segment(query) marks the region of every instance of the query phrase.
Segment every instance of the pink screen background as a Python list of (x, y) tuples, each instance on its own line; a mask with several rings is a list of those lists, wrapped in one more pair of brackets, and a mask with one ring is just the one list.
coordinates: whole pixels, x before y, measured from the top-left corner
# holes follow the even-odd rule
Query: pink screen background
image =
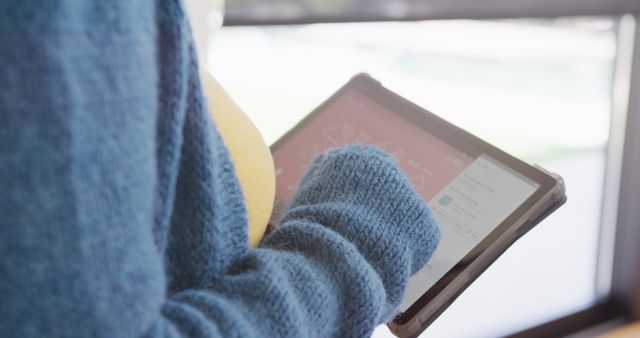
[(414, 187), (427, 202), (442, 189), (473, 161), (473, 158), (419, 128), (356, 91), (350, 91), (340, 96), (322, 112), (318, 114), (295, 133), (273, 153), (277, 176), (276, 191), (276, 198), (284, 203), (288, 202), (311, 161), (320, 153), (332, 148), (352, 144), (374, 145), (394, 155), (402, 171), (408, 176)]

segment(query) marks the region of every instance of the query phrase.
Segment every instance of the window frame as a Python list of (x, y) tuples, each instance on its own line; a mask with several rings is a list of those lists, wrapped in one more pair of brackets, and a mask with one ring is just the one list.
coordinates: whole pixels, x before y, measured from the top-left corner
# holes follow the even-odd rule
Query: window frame
[[(249, 16), (240, 15), (238, 10), (228, 4), (232, 1), (227, 0), (225, 4), (226, 12), (223, 21), (224, 26), (292, 25), (318, 23), (336, 23), (359, 22), (388, 21), (413, 21), (463, 19), (533, 18), (535, 17), (544, 18), (566, 16), (594, 16), (607, 15), (618, 16), (630, 13), (640, 13), (640, 3), (634, 0), (561, 0), (468, 0), (442, 1), (432, 0), (434, 4), (428, 7), (428, 11), (416, 11), (408, 10), (406, 15), (388, 14), (358, 14), (354, 13), (338, 14), (317, 13), (312, 10), (297, 17), (288, 18)], [(313, 6), (306, 3), (307, 8)], [(301, 4), (306, 2), (298, 0)]]
[(640, 97), (633, 94), (640, 92), (640, 27), (637, 14), (636, 16), (630, 56), (629, 75), (626, 93), (627, 102), (626, 127), (624, 135), (624, 143), (618, 200), (616, 232), (615, 241), (611, 289), (611, 298), (622, 305), (623, 310), (631, 320), (640, 318), (640, 267), (637, 263), (640, 258), (640, 248), (637, 244), (640, 240), (640, 178), (640, 134)]

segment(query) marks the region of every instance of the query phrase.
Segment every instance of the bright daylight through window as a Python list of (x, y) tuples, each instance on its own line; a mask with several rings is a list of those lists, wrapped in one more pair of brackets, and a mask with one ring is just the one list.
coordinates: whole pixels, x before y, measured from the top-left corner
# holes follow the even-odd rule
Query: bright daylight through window
[[(424, 333), (423, 337), (478, 336), (499, 336), (550, 320), (591, 305), (597, 298), (595, 280), (606, 144), (608, 139), (611, 99), (611, 86), (616, 48), (615, 21), (603, 18), (567, 18), (548, 20), (452, 21), (326, 24), (262, 27), (224, 27), (210, 32), (208, 67), (263, 133), (268, 143), (272, 143), (355, 74), (364, 71), (381, 81), (385, 86), (438, 115), (530, 163), (536, 163), (563, 176), (566, 182), (568, 202), (510, 249), (491, 267)], [(386, 327), (379, 327), (373, 337), (392, 337)], [(565, 249), (570, 241), (572, 250)]]

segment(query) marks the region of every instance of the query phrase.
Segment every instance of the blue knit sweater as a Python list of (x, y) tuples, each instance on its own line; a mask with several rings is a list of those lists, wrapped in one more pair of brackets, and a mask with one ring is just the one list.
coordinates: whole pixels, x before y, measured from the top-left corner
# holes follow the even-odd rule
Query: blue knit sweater
[(250, 251), (247, 242), (247, 222), (241, 192), (229, 155), (205, 108), (189, 26), (179, 1), (90, 1), (68, 0), (47, 1), (11, 0), (0, 2), (0, 337), (361, 337), (370, 335), (374, 326), (391, 317), (402, 296), (408, 276), (426, 264), (438, 241), (439, 233), (429, 211), (389, 156), (371, 148), (355, 146), (329, 152), (315, 160), (290, 204), (278, 229), (265, 238), (260, 248)]

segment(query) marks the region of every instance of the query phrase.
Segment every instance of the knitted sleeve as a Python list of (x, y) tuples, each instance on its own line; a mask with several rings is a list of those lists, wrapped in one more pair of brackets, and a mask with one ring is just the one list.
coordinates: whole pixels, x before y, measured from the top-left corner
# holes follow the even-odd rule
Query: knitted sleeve
[(403, 294), (408, 277), (422, 267), (434, 252), (439, 239), (439, 231), (428, 208), (414, 191), (391, 157), (374, 148), (359, 146), (350, 146), (323, 154), (314, 161), (284, 215), (279, 228), (266, 237), (261, 246), (232, 267), (229, 273), (206, 290), (187, 290), (173, 295), (164, 308), (164, 315), (190, 336), (206, 337), (219, 335), (229, 337), (368, 337), (375, 326), (393, 316)]

